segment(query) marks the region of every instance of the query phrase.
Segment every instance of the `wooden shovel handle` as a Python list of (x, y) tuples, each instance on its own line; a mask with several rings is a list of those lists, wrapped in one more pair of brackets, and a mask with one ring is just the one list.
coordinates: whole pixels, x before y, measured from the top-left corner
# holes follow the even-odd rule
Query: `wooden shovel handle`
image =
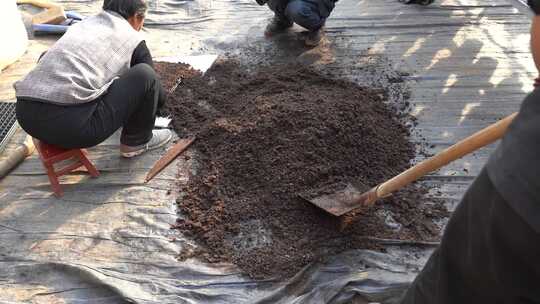
[(444, 166), (449, 163), (464, 156), (501, 138), (505, 133), (508, 127), (518, 113), (513, 113), (505, 118), (485, 128), (462, 140), (432, 157), (425, 160), (419, 163), (389, 180), (379, 185), (377, 189), (377, 197), (383, 197), (392, 193), (400, 189), (421, 177)]

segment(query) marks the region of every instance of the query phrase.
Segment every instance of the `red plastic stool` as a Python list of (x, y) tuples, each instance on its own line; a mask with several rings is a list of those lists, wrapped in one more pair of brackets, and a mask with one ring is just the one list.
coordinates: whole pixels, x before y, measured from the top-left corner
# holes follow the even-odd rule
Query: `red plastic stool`
[[(88, 159), (82, 149), (65, 149), (42, 142), (37, 139), (33, 138), (34, 145), (37, 149), (42, 162), (46, 170), (55, 196), (60, 197), (63, 195), (63, 191), (58, 180), (59, 177), (73, 171), (79, 167), (84, 166), (92, 177), (98, 177), (99, 173), (92, 163)], [(72, 158), (74, 162), (58, 170), (54, 170), (54, 164)]]

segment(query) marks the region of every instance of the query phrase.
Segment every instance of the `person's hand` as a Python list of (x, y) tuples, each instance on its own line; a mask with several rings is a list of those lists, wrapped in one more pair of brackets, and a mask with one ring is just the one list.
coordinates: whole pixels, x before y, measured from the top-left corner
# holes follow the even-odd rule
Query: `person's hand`
[(535, 15), (532, 20), (530, 36), (530, 43), (532, 56), (537, 69), (540, 73), (540, 15)]

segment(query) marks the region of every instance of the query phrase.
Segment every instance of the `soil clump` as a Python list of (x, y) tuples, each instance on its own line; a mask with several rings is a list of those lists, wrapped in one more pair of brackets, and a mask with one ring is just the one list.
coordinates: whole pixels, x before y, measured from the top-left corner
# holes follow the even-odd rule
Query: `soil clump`
[[(232, 262), (254, 278), (289, 277), (310, 263), (349, 249), (367, 249), (384, 250), (376, 238), (422, 241), (438, 240), (439, 228), (433, 221), (448, 215), (441, 203), (426, 200), (426, 189), (418, 185), (413, 185), (378, 203), (368, 210), (361, 210), (343, 232), (339, 227), (340, 221), (299, 198), (298, 194), (329, 192), (343, 188), (349, 181), (374, 186), (407, 168), (415, 155), (415, 145), (409, 141), (409, 129), (399, 118), (403, 116), (384, 102), (385, 94), (379, 89), (365, 88), (344, 80), (333, 79), (307, 67), (292, 64), (258, 68), (250, 71), (235, 61), (220, 61), (204, 74), (184, 78), (161, 111), (173, 117), (173, 125), (180, 137), (194, 135), (198, 138), (192, 146), (197, 153), (191, 160), (197, 173), (190, 176), (188, 183), (180, 184), (181, 194), (178, 200), (179, 218), (174, 227), (198, 241), (201, 247), (191, 252), (182, 252), (181, 259), (197, 256), (209, 262)], [(176, 75), (169, 74), (170, 68), (158, 70), (165, 83), (174, 83)]]

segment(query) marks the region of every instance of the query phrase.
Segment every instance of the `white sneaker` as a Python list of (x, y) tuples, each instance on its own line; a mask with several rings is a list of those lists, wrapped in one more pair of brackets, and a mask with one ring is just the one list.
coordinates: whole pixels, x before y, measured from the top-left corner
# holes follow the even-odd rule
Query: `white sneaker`
[(152, 137), (149, 142), (145, 144), (136, 146), (130, 146), (122, 144), (120, 146), (120, 152), (123, 157), (130, 158), (141, 154), (147, 151), (155, 149), (163, 146), (171, 140), (172, 136), (172, 132), (167, 129), (163, 129), (159, 130), (152, 130)]

